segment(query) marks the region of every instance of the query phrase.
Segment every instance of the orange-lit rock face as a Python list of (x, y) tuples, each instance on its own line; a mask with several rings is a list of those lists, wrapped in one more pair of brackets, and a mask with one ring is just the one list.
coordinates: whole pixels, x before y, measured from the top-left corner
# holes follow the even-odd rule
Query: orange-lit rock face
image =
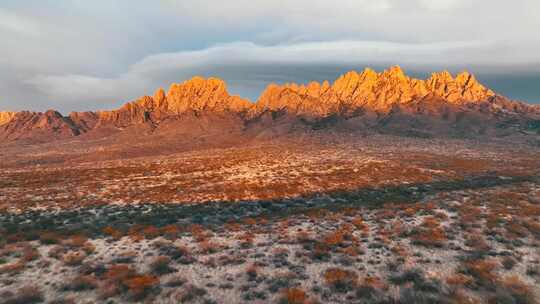
[(181, 84), (173, 84), (168, 91), (166, 98), (166, 109), (171, 112), (180, 113), (190, 110), (201, 111), (215, 111), (220, 112), (227, 111), (240, 112), (245, 110), (252, 104), (248, 101), (234, 96), (230, 96), (227, 91), (226, 86), (223, 80), (212, 78), (205, 79), (200, 77), (196, 77)]
[(455, 79), (446, 71), (433, 74), (428, 80), (421, 80), (407, 77), (399, 66), (395, 66), (379, 74), (369, 68), (360, 73), (352, 71), (341, 76), (331, 85), (327, 82), (320, 84), (314, 81), (308, 85), (287, 84), (282, 86), (270, 85), (260, 98), (252, 114), (266, 110), (275, 110), (284, 109), (297, 114), (308, 114), (322, 116), (341, 110), (354, 110), (360, 108), (364, 108), (375, 111), (387, 111), (394, 105), (408, 102), (432, 94), (440, 97), (451, 103), (472, 102), (483, 101), (496, 94), (478, 83), (474, 76), (466, 72), (459, 74)]
[(7, 123), (15, 116), (16, 112), (0, 112), (0, 125), (2, 125)]
[(99, 112), (100, 124), (113, 123), (120, 126), (135, 123), (143, 123), (152, 118), (158, 119), (163, 116), (181, 114), (189, 111), (202, 112), (242, 112), (247, 110), (252, 104), (248, 101), (236, 96), (230, 96), (226, 88), (224, 81), (214, 78), (205, 79), (200, 77), (196, 77), (183, 83), (171, 85), (167, 95), (162, 87), (155, 92), (154, 97), (145, 96), (135, 101), (126, 104), (118, 110)]
[[(27, 112), (0, 112), (0, 139), (37, 138), (41, 141), (75, 136), (100, 129), (99, 136), (105, 136), (132, 126), (155, 129), (163, 122), (180, 121), (184, 118), (192, 117), (191, 123), (205, 129), (214, 125), (202, 117), (221, 117), (223, 125), (219, 129), (231, 127), (242, 129), (247, 122), (250, 126), (266, 111), (285, 111), (293, 121), (295, 116), (302, 122), (337, 116), (341, 118), (364, 117), (370, 126), (375, 126), (378, 121), (391, 116), (394, 123), (406, 124), (411, 115), (426, 115), (426, 124), (443, 117), (447, 120), (457, 113), (467, 111), (477, 116), (474, 120), (505, 119), (499, 114), (510, 115), (523, 122), (540, 118), (540, 108), (506, 99), (481, 85), (474, 76), (465, 71), (454, 78), (448, 71), (434, 73), (426, 80), (410, 78), (397, 65), (379, 73), (368, 68), (361, 72), (351, 71), (341, 76), (332, 83), (325, 81), (321, 83), (311, 82), (305, 86), (292, 83), (282, 85), (270, 84), (255, 104), (236, 96), (229, 95), (224, 81), (216, 78), (197, 77), (179, 84), (173, 84), (166, 92), (162, 87), (151, 96), (145, 96), (125, 104), (117, 110), (92, 112), (75, 112), (66, 117), (55, 111), (43, 113)], [(474, 107), (461, 107), (464, 103)]]

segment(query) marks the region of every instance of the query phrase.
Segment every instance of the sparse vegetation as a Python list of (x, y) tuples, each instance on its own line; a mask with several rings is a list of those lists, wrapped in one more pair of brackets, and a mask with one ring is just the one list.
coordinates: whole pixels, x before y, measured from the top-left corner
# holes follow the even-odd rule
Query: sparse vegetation
[[(530, 168), (540, 168), (540, 158), (536, 153), (509, 160), (508, 152), (467, 146), (427, 145), (421, 142), (416, 147), (400, 148), (344, 144), (338, 143), (325, 149), (301, 147), (288, 151), (272, 146), (225, 150), (218, 153), (178, 154), (153, 162), (143, 157), (136, 162), (104, 162), (99, 169), (75, 165), (76, 169), (46, 167), (1, 171), (0, 182), (10, 180), (0, 198), (0, 258), (0, 294), (2, 303), (36, 303), (77, 303), (81, 296), (91, 302), (174, 302), (219, 303), (223, 301), (285, 303), (394, 303), (536, 303), (540, 294), (533, 282), (539, 278), (538, 243), (540, 232), (540, 179)], [(1, 200), (7, 198), (8, 203), (21, 207), (15, 212)], [(40, 178), (52, 175), (53, 182), (43, 182)]]

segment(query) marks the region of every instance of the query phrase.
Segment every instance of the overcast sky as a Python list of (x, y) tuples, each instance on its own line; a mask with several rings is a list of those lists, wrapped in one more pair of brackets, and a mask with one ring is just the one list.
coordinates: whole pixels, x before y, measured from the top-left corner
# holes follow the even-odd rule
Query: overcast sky
[(255, 100), (269, 82), (307, 82), (311, 80), (333, 80), (340, 74), (352, 69), (360, 70), (367, 66), (380, 70), (398, 63), (410, 76), (425, 77), (434, 70), (447, 69), (454, 73), (466, 69), (475, 74), (484, 83), (505, 96), (540, 104), (540, 1), (536, 0), (304, 0), (153, 0), (1, 0), (0, 5), (0, 110), (43, 110), (54, 108), (66, 113), (75, 110), (111, 109), (139, 96), (152, 94), (159, 87), (168, 88), (171, 83), (183, 81), (195, 75), (216, 76), (225, 79), (232, 93)]

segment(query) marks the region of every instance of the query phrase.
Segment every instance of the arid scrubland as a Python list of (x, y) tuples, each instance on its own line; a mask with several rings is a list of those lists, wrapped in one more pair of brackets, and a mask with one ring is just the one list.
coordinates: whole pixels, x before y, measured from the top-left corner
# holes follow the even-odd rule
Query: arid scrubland
[(380, 136), (374, 136), (357, 142), (295, 145), (272, 142), (235, 148), (203, 150), (156, 157), (56, 165), (12, 167), (0, 172), (0, 303), (180, 303), (538, 303), (540, 296), (540, 153), (534, 149), (491, 143), (482, 144), (457, 140), (440, 141)]

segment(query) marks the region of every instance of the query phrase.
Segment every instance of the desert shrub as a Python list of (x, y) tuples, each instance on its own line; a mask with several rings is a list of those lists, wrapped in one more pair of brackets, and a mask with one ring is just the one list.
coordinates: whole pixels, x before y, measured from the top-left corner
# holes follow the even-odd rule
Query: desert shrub
[[(357, 298), (366, 300), (371, 299), (380, 299), (384, 298), (384, 291), (388, 288), (387, 283), (386, 285), (380, 277), (369, 276), (364, 278), (360, 281), (356, 290), (355, 294)], [(385, 303), (382, 300), (381, 303)]]
[(204, 289), (191, 284), (190, 284), (185, 287), (183, 291), (182, 291), (177, 295), (176, 299), (181, 302), (189, 302), (201, 297), (202, 297), (207, 294), (207, 291)]
[(75, 251), (63, 255), (62, 259), (65, 265), (70, 266), (80, 266), (86, 257), (86, 253), (79, 251)]
[(330, 253), (330, 247), (327, 245), (323, 243), (315, 243), (312, 248), (309, 255), (314, 260), (325, 261), (329, 260), (331, 256)]
[(399, 274), (390, 276), (389, 281), (394, 284), (398, 285), (411, 284), (414, 290), (429, 293), (439, 293), (441, 288), (440, 283), (434, 280), (428, 281), (425, 277), (423, 271), (419, 269), (409, 269)]
[(128, 230), (127, 235), (132, 242), (136, 243), (141, 241), (145, 239), (145, 237), (142, 232), (142, 230), (143, 228), (136, 225), (134, 226), (133, 226)]
[(212, 254), (218, 252), (221, 248), (221, 244), (212, 241), (207, 239), (203, 239), (205, 240), (200, 241), (198, 245), (199, 249), (199, 252), (203, 254)]
[(344, 235), (342, 231), (338, 229), (338, 230), (332, 232), (327, 234), (324, 238), (324, 244), (328, 245), (328, 246), (332, 247), (336, 246), (341, 245), (344, 240)]
[(148, 275), (136, 275), (123, 281), (123, 285), (126, 286), (131, 297), (136, 300), (144, 299), (151, 292), (157, 288), (159, 284), (159, 279), (154, 276)]
[(257, 223), (256, 219), (249, 217), (245, 218), (244, 218), (242, 222), (243, 222), (244, 225), (251, 226), (256, 225)]
[(88, 254), (92, 254), (95, 250), (95, 246), (90, 242), (89, 242), (87, 237), (83, 235), (74, 235), (62, 242), (62, 244), (66, 247), (70, 249), (80, 249), (84, 251), (84, 252)]
[(390, 249), (392, 252), (400, 257), (402, 257), (404, 258), (408, 256), (409, 254), (409, 253), (406, 247), (401, 245), (396, 245), (390, 248)]
[(106, 235), (116, 240), (120, 239), (122, 236), (124, 234), (120, 231), (110, 226), (106, 226), (108, 227), (103, 228), (102, 232)]
[(224, 224), (225, 231), (233, 232), (237, 232), (241, 230), (242, 228), (242, 226), (238, 223), (231, 220)]
[(257, 277), (259, 272), (259, 268), (254, 264), (250, 264), (246, 269), (246, 273), (249, 281), (253, 281), (256, 280)]
[(114, 283), (123, 281), (125, 279), (134, 275), (135, 271), (127, 265), (119, 264), (116, 264), (109, 266), (106, 271), (103, 275), (103, 279)]
[(240, 241), (240, 246), (243, 248), (249, 248), (253, 246), (255, 236), (252, 232), (248, 231), (245, 232), (238, 236), (238, 240)]
[(173, 224), (162, 227), (160, 230), (161, 233), (166, 239), (173, 240), (173, 241), (177, 239), (180, 232), (180, 228), (176, 225), (171, 225)]
[(501, 299), (505, 298), (511, 301), (503, 303), (507, 303), (530, 304), (537, 303), (536, 299), (532, 290), (528, 285), (521, 281), (520, 277), (514, 276), (504, 278), (498, 285), (497, 288), (497, 292), (495, 296), (488, 301), (491, 303), (501, 303)]
[(535, 277), (536, 276), (540, 276), (540, 267), (537, 265), (528, 265), (526, 269), (526, 273), (527, 275)]
[(113, 263), (128, 264), (133, 263), (136, 258), (138, 253), (135, 251), (126, 251), (118, 254), (112, 261)]
[(346, 292), (350, 290), (355, 287), (358, 279), (357, 275), (355, 272), (338, 268), (330, 268), (323, 273), (323, 277), (326, 284), (334, 290), (338, 292)]
[(40, 242), (45, 245), (49, 245), (56, 244), (60, 243), (61, 238), (58, 234), (51, 232), (43, 232), (39, 237)]
[(201, 225), (197, 224), (192, 224), (188, 229), (191, 233), (196, 242), (201, 242), (208, 239), (212, 234), (208, 231)]
[(416, 245), (420, 245), (428, 247), (443, 247), (447, 241), (447, 237), (444, 231), (440, 228), (436, 228), (432, 229), (419, 229), (413, 230), (413, 234), (411, 238), (412, 243)]
[(159, 253), (162, 255), (168, 256), (172, 259), (181, 263), (186, 264), (185, 262), (191, 260), (192, 260), (190, 250), (185, 246), (178, 246), (171, 243), (167, 243), (167, 244), (160, 245), (158, 248)]
[(92, 275), (82, 275), (74, 278), (63, 286), (63, 290), (77, 291), (92, 290), (98, 287), (98, 283), (96, 277)]
[(497, 278), (496, 274), (494, 272), (498, 265), (494, 260), (487, 260), (481, 259), (479, 260), (472, 260), (463, 262), (462, 265), (461, 272), (470, 275), (475, 278), (476, 285), (484, 287), (490, 289), (494, 289)]
[(466, 286), (470, 285), (474, 279), (469, 276), (467, 276), (463, 274), (458, 273), (456, 274), (450, 275), (450, 276), (446, 278), (446, 283), (451, 286), (455, 288)]
[(430, 216), (425, 218), (420, 226), (414, 228), (411, 232), (410, 238), (413, 244), (420, 245), (428, 247), (443, 247), (448, 239), (445, 232), (440, 225), (440, 222), (434, 216)]
[(491, 247), (486, 241), (484, 237), (478, 233), (470, 233), (465, 236), (465, 240), (464, 244), (470, 247), (479, 254), (484, 254), (491, 249)]
[[(246, 289), (247, 290), (243, 290), (244, 292), (242, 296), (242, 299), (246, 301), (263, 300), (267, 299), (267, 295), (266, 291), (262, 291), (250, 289)], [(247, 288), (247, 284), (246, 287)]]
[(154, 259), (150, 265), (150, 269), (154, 274), (161, 275), (169, 273), (174, 272), (174, 269), (170, 267), (170, 264), (171, 260), (169, 257), (165, 256), (159, 256)]
[(449, 303), (454, 304), (479, 304), (483, 303), (479, 298), (470, 294), (465, 292), (464, 289), (458, 288), (452, 288), (447, 295), (447, 299)]
[(410, 269), (398, 274), (394, 274), (389, 277), (389, 281), (393, 284), (398, 285), (402, 285), (406, 283), (412, 283), (417, 284), (415, 283), (423, 281), (423, 271), (419, 269)]
[(352, 225), (357, 229), (363, 232), (369, 232), (369, 226), (366, 224), (361, 216), (356, 216), (351, 222)]
[(353, 245), (354, 246), (349, 246), (340, 250), (340, 252), (341, 252), (348, 255), (349, 256), (353, 257), (364, 254), (364, 252), (359, 246)]
[(62, 246), (58, 245), (56, 246), (54, 246), (50, 249), (49, 250), (47, 254), (49, 257), (57, 259), (61, 259), (63, 255), (66, 251), (67, 249)]
[(504, 256), (501, 262), (501, 263), (506, 270), (511, 270), (517, 263), (516, 259), (513, 259), (515, 258), (508, 256)]
[(90, 242), (86, 242), (81, 248), (86, 254), (90, 255), (95, 252), (95, 246)]
[(301, 289), (297, 288), (289, 288), (284, 291), (284, 292), (280, 300), (279, 301), (280, 304), (303, 304), (307, 302), (307, 296), (305, 292)]
[(291, 288), (293, 285), (297, 276), (295, 273), (291, 272), (286, 272), (282, 273), (279, 273), (274, 276), (270, 278), (266, 281), (268, 285), (268, 290), (273, 293), (275, 293), (279, 291), (284, 289)]
[(507, 236), (511, 237), (509, 238), (514, 238), (519, 237), (517, 238), (525, 237), (527, 236), (529, 231), (525, 226), (518, 222), (514, 220), (504, 225), (504, 226), (507, 232), (508, 232)]
[(85, 245), (88, 240), (88, 239), (86, 236), (82, 235), (74, 235), (69, 238), (65, 240), (61, 243), (64, 243), (62, 244), (70, 248), (79, 248)]
[(152, 292), (158, 289), (159, 285), (159, 279), (153, 275), (143, 274), (139, 274), (133, 269), (126, 265), (122, 264), (117, 265), (111, 265), (101, 277), (103, 283), (101, 287), (101, 298), (108, 298), (122, 293), (127, 292), (130, 297), (135, 300), (142, 300)]
[(185, 284), (187, 281), (184, 277), (180, 276), (175, 276), (168, 280), (165, 284), (165, 286), (170, 287), (179, 287)]
[(153, 226), (146, 226), (141, 232), (143, 236), (147, 239), (154, 239), (161, 235), (161, 233), (159, 229), (157, 227)]
[(303, 244), (305, 243), (309, 243), (313, 241), (312, 235), (308, 232), (303, 230), (304, 231), (298, 231), (300, 232), (296, 233), (296, 241)]
[(531, 219), (524, 221), (524, 223), (525, 227), (534, 235), (538, 238), (540, 238), (540, 223)]

